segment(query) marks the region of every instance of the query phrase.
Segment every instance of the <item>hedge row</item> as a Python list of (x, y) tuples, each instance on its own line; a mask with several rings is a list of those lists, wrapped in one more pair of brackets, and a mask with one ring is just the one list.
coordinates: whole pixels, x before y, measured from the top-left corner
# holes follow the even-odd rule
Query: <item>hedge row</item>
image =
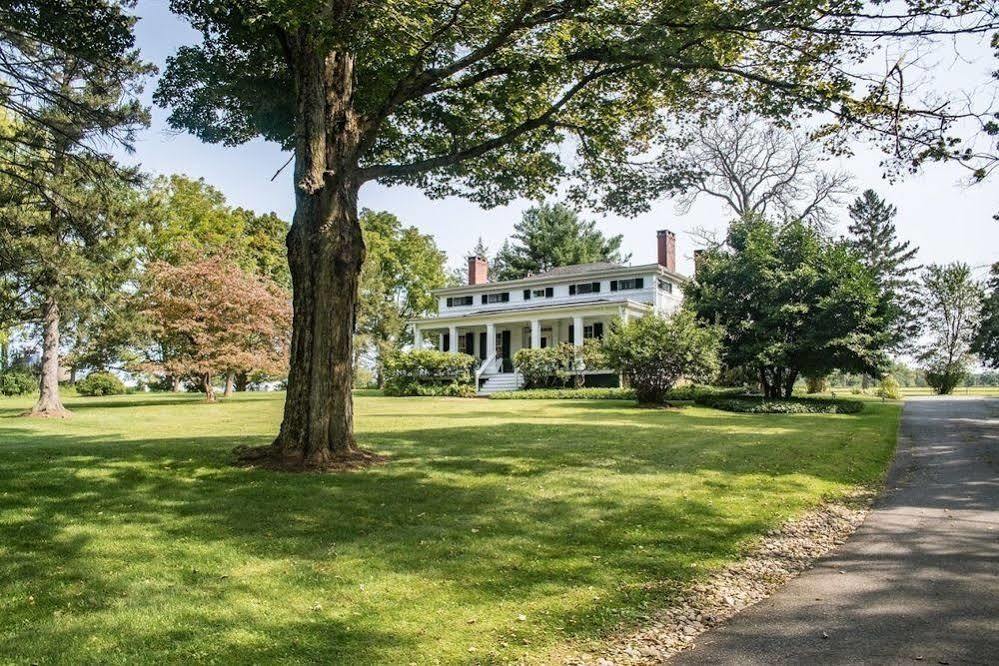
[(851, 414), (860, 412), (864, 407), (864, 402), (857, 400), (812, 398), (766, 399), (761, 397), (745, 396), (736, 397), (704, 395), (696, 398), (697, 404), (716, 409), (733, 412), (760, 414)]
[(531, 389), (515, 391), (496, 392), (490, 395), (490, 399), (505, 400), (567, 399), (572, 400), (584, 399), (601, 400), (635, 400), (635, 393), (632, 389), (614, 388), (563, 388), (561, 389)]
[[(539, 389), (504, 392), (498, 392), (490, 395), (490, 399), (511, 400), (558, 399), (630, 400), (636, 400), (636, 392), (629, 388), (591, 388), (567, 389)], [(729, 388), (691, 385), (672, 389), (666, 394), (666, 401), (691, 401), (703, 396), (727, 396), (740, 394), (745, 390), (741, 388)]]

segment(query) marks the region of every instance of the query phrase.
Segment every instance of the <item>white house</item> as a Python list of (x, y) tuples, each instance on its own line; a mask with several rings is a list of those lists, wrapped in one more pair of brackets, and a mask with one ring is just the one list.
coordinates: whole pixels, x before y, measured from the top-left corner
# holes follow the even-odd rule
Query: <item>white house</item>
[[(436, 316), (411, 321), (416, 348), (424, 348), (432, 338), (441, 351), (465, 352), (482, 360), (477, 372), (477, 385), (482, 394), (519, 388), (522, 382), (513, 365), (513, 355), (521, 348), (538, 348), (565, 342), (581, 345), (586, 338), (602, 338), (612, 318), (640, 317), (653, 312), (665, 314), (678, 309), (682, 299), (682, 286), (686, 279), (675, 269), (676, 239), (673, 232), (661, 229), (657, 234), (658, 262), (633, 266), (605, 263), (584, 264), (562, 267), (521, 279), (489, 282), (487, 261), (480, 257), (469, 257), (468, 285), (436, 290), (440, 308)], [(587, 369), (587, 385), (617, 386), (618, 376), (607, 369)]]

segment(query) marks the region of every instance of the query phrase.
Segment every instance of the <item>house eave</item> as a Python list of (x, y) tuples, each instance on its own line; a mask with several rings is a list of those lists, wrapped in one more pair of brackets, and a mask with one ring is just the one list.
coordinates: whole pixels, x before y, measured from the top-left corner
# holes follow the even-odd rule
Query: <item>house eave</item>
[(556, 314), (581, 310), (603, 314), (627, 309), (634, 313), (647, 313), (653, 310), (653, 304), (626, 299), (612, 300), (605, 300), (573, 303), (554, 304), (529, 308), (516, 308), (498, 309), (487, 312), (480, 311), (436, 317), (406, 320), (407, 325), (440, 325), (459, 324), (464, 321), (487, 322), (494, 321), (498, 322), (527, 321), (533, 318), (542, 318), (542, 315), (554, 313)]
[(485, 293), (510, 290), (529, 286), (563, 284), (577, 282), (582, 282), (599, 278), (608, 278), (637, 275), (643, 275), (654, 272), (662, 276), (670, 277), (682, 284), (688, 282), (689, 278), (676, 272), (667, 270), (664, 266), (653, 263), (635, 266), (625, 266), (567, 275), (535, 276), (520, 279), (444, 288), (437, 289), (432, 292), (435, 296), (445, 296), (462, 295), (470, 293)]

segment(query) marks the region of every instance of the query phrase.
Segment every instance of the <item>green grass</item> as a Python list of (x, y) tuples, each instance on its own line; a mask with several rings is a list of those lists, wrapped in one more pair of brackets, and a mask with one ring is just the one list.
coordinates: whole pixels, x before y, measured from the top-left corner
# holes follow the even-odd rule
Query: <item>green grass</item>
[(894, 445), (899, 405), (871, 403), (861, 415), (746, 415), (704, 409), (640, 410), (619, 401), (498, 401), (358, 396), (356, 410), (360, 443), (392, 457), (389, 465), (340, 475), (295, 475), (230, 467), (232, 447), (267, 443), (279, 421), (282, 395), (252, 393), (218, 405), (203, 404), (197, 396), (144, 395), (68, 400), (76, 416), (65, 422), (18, 419), (29, 399), (0, 401), (0, 663), (51, 664), (180, 662), (397, 664), (543, 662), (591, 644), (617, 626), (635, 624), (650, 606), (665, 603), (677, 587), (736, 557), (745, 544), (772, 526), (821, 500), (881, 479)]

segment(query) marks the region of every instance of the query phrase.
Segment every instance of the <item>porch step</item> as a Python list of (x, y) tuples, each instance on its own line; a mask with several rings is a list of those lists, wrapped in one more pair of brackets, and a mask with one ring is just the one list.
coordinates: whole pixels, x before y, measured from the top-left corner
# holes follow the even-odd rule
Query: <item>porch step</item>
[(504, 391), (512, 391), (521, 389), (524, 383), (523, 378), (519, 373), (498, 373), (490, 376), (480, 388), (477, 395), (482, 396), (487, 396), (493, 393)]

